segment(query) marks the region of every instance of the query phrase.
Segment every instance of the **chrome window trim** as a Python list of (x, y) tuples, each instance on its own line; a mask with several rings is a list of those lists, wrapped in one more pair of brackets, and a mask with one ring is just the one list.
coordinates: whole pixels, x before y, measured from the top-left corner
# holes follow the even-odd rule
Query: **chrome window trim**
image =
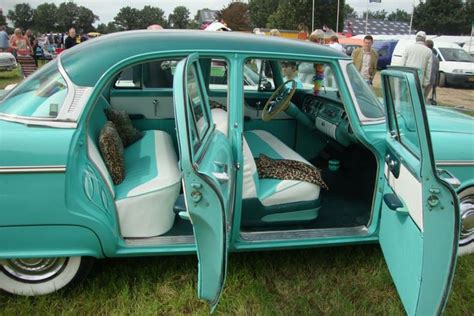
[(474, 160), (439, 160), (441, 161), (437, 161), (434, 163), (438, 166), (474, 166)]
[(2, 113), (0, 113), (0, 119), (2, 120), (30, 125), (39, 126), (58, 128), (70, 128), (74, 129), (77, 128), (77, 122), (84, 108), (86, 103), (93, 91), (93, 87), (83, 87), (75, 85), (68, 76), (62, 64), (61, 57), (59, 54), (57, 57), (57, 63), (58, 71), (65, 81), (68, 89), (68, 92), (59, 113), (57, 117), (53, 119), (49, 118), (20, 116)]
[(365, 226), (355, 226), (357, 227), (341, 228), (330, 228), (308, 229), (280, 231), (241, 232), (240, 235), (243, 241), (248, 242), (281, 241), (284, 240), (300, 240), (305, 239), (326, 238), (341, 237), (364, 236), (368, 236), (368, 228)]
[(0, 174), (29, 173), (65, 173), (66, 171), (66, 166), (64, 165), (45, 165), (43, 166), (4, 166), (0, 167)]
[(378, 124), (385, 122), (385, 116), (384, 116), (380, 118), (369, 118), (364, 115), (361, 110), (353, 89), (352, 85), (350, 83), (348, 78), (349, 76), (347, 70), (347, 66), (352, 63), (353, 63), (352, 60), (339, 60), (339, 64), (341, 68), (341, 70), (344, 76), (343, 77), (344, 82), (346, 85), (348, 89), (354, 105), (355, 107), (356, 112), (360, 121), (363, 125)]

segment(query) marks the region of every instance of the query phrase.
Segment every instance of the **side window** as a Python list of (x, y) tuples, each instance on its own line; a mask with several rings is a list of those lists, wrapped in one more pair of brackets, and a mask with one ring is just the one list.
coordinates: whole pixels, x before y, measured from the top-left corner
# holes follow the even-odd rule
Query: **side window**
[(245, 62), (243, 71), (244, 83), (244, 90), (251, 91), (274, 91), (276, 88), (274, 82), (274, 77), (271, 65), (268, 60), (256, 59), (250, 59)]
[(378, 52), (379, 57), (384, 57), (388, 56), (388, 48), (386, 47), (382, 47), (384, 48), (381, 48)]
[(141, 88), (141, 70), (142, 66), (141, 65), (137, 65), (135, 66), (129, 67), (123, 70), (116, 81), (114, 87), (116, 88), (139, 89)]
[(210, 121), (206, 109), (206, 105), (204, 97), (200, 87), (199, 82), (198, 72), (196, 68), (196, 63), (190, 69), (188, 73), (187, 80), (187, 84), (186, 88), (189, 99), (189, 103), (190, 122), (192, 132), (191, 135), (195, 154), (198, 150), (200, 145), (210, 127)]
[(406, 78), (394, 77), (388, 77), (389, 91), (389, 101), (392, 107), (392, 113), (395, 114), (390, 116), (390, 129), (392, 136), (417, 157), (420, 158), (420, 149), (416, 124), (413, 106), (412, 97), (410, 94), (408, 84)]

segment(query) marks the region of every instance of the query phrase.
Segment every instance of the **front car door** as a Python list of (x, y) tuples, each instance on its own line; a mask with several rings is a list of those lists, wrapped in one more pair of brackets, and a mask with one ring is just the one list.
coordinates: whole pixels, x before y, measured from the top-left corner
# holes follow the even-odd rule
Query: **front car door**
[(182, 172), (184, 195), (188, 215), (193, 225), (199, 263), (198, 270), (198, 296), (210, 303), (212, 308), (216, 306), (222, 291), (226, 272), (228, 244), (230, 233), (232, 212), (234, 201), (235, 168), (230, 143), (223, 133), (216, 130), (213, 121), (199, 61), (199, 54), (193, 54), (178, 63), (175, 71), (173, 87), (176, 125), (180, 155), (180, 167)]
[(459, 235), (459, 214), (457, 198), (452, 188), (439, 177), (434, 161), (430, 135), (424, 103), (424, 96), (415, 70), (387, 70), (382, 72), (382, 83), (387, 113), (387, 150), (385, 160), (385, 175), (387, 183), (384, 190), (384, 201), (381, 212), (380, 231), (380, 244), (389, 269), (406, 311), (410, 315), (432, 315), (442, 313), (446, 304), (454, 273)]

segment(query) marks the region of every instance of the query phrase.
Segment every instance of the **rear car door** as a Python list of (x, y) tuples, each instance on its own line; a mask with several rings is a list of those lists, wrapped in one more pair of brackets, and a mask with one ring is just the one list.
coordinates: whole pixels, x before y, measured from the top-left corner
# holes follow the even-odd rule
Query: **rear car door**
[(180, 167), (182, 172), (185, 201), (188, 215), (193, 225), (199, 263), (198, 268), (198, 296), (210, 303), (213, 310), (216, 306), (223, 288), (226, 273), (227, 255), (234, 201), (235, 168), (230, 143), (223, 133), (216, 130), (213, 122), (208, 99), (199, 62), (199, 54), (193, 54), (179, 62), (176, 68), (173, 85), (174, 95), (174, 107), (178, 140), (178, 146), (180, 153)]
[(427, 117), (424, 105), (424, 98), (416, 70), (384, 70), (381, 75), (387, 114), (387, 125), (385, 171), (386, 182), (380, 220), (380, 244), (389, 269), (406, 311), (410, 315), (432, 315), (442, 313), (446, 304), (454, 273), (459, 235), (459, 215), (458, 202), (455, 192), (445, 181), (441, 179), (435, 165)]

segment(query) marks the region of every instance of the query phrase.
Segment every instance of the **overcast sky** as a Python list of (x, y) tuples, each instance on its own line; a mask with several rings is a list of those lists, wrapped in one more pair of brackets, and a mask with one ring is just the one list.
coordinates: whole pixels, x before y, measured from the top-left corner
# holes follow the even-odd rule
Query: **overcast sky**
[[(99, 1), (95, 0), (75, 0), (74, 2), (79, 5), (84, 6), (92, 10), (100, 19), (99, 23), (111, 22), (122, 6), (130, 6), (140, 9), (146, 5), (157, 6), (164, 10), (167, 16), (171, 13), (176, 6), (183, 5), (187, 7), (191, 12), (191, 17), (194, 17), (198, 9), (206, 8), (219, 10), (232, 1), (228, 0), (208, 0), (204, 1), (198, 0), (187, 1), (179, 0), (157, 0), (153, 1), (141, 0), (135, 0), (126, 2), (122, 1), (103, 0)], [(370, 3), (369, 10), (380, 10), (385, 9), (388, 13), (399, 8), (411, 13), (413, 1), (419, 2), (419, 0), (382, 0), (382, 3)], [(24, 2), (29, 3), (34, 9), (38, 5), (47, 2), (53, 2), (58, 5), (67, 0), (1, 0), (0, 8), (2, 8), (5, 15), (7, 14), (8, 10), (13, 9), (14, 5), (20, 2)], [(367, 9), (367, 0), (346, 0), (346, 2), (353, 7), (359, 14)]]

